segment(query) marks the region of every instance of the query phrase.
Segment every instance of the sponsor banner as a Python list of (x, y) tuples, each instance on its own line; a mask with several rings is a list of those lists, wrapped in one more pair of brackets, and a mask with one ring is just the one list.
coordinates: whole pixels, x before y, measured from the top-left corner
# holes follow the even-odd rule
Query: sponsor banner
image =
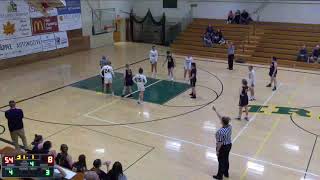
[(44, 33), (55, 32), (59, 31), (58, 24), (57, 16), (48, 16), (50, 17), (33, 18), (31, 19), (32, 29), (32, 33), (33, 35), (40, 34)]
[[(29, 9), (30, 15), (30, 17), (33, 18), (43, 17), (45, 15), (42, 13), (32, 6), (31, 5)], [(47, 11), (47, 12), (49, 16), (57, 16), (58, 14), (57, 8), (54, 8)]]
[(17, 17), (21, 18), (22, 17), (27, 18), (31, 17), (29, 15), (29, 5), (23, 0), (1, 0), (0, 7), (0, 19), (6, 19), (17, 18)]
[(58, 33), (54, 33), (56, 45), (57, 49), (64, 48), (68, 47), (69, 46), (68, 41), (68, 37), (66, 32), (56, 32)]
[(76, 14), (70, 14), (58, 15), (59, 32), (60, 31), (65, 31), (77, 29), (81, 29), (82, 28), (82, 24), (81, 15), (80, 13)]
[(30, 24), (30, 19), (28, 18), (18, 18), (16, 19), (8, 19), (6, 20), (0, 19), (0, 40), (7, 39), (17, 38), (21, 37), (32, 36)]
[(58, 10), (58, 15), (69, 14), (81, 13), (81, 5), (80, 0), (66, 0), (66, 6), (61, 8), (57, 8)]
[(7, 39), (31, 36), (31, 34), (30, 17), (28, 4), (24, 1), (18, 0), (2, 0), (0, 4), (0, 40)]
[(55, 35), (52, 33), (53, 34), (49, 34), (41, 35), (42, 51), (45, 51), (43, 52), (48, 51), (55, 50), (57, 48), (56, 45)]
[(4, 40), (0, 41), (0, 59), (5, 59), (14, 57), (21, 56), (34, 53), (41, 52), (42, 50), (42, 44), (40, 36), (30, 36), (32, 37), (16, 38), (17, 39)]

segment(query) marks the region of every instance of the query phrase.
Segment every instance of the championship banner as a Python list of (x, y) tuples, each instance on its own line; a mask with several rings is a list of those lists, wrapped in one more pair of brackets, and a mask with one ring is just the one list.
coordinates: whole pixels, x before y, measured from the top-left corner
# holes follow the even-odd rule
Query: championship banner
[(66, 6), (61, 8), (57, 8), (58, 11), (58, 15), (67, 14), (72, 14), (81, 13), (81, 5), (80, 0), (65, 0), (66, 4)]
[(66, 32), (56, 32), (58, 33), (54, 33), (56, 45), (57, 49), (64, 48), (68, 47), (69, 46), (68, 41), (68, 37)]
[(50, 17), (33, 18), (31, 19), (32, 29), (32, 33), (33, 35), (46, 33), (55, 32), (59, 31), (58, 25), (57, 16), (48, 16)]
[(42, 51), (49, 51), (57, 49), (56, 44), (55, 36), (52, 32), (52, 34), (49, 34), (41, 35)]
[(0, 41), (0, 59), (5, 59), (14, 57), (21, 56), (29, 54), (41, 52), (42, 50), (42, 44), (40, 36), (33, 36), (29, 37), (19, 38), (15, 39), (5, 40)]
[(31, 36), (30, 16), (29, 12), (29, 8), (28, 4), (24, 1), (18, 0), (1, 0), (0, 7), (0, 40), (7, 39)]

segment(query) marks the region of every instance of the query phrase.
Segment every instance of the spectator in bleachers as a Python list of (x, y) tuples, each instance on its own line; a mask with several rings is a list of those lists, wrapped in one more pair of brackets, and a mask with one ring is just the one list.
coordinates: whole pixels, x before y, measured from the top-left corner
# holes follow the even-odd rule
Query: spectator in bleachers
[(319, 58), (320, 52), (320, 46), (318, 45), (313, 49), (312, 56), (311, 54), (309, 62), (318, 62), (316, 61), (320, 60)]
[(306, 45), (303, 45), (301, 49), (300, 48), (299, 53), (297, 59), (299, 61), (306, 61), (307, 63), (308, 58), (308, 54), (307, 50)]
[(78, 161), (73, 164), (72, 167), (72, 171), (77, 172), (83, 172), (87, 171), (86, 158), (86, 156), (82, 154), (78, 157)]
[[(100, 180), (104, 180), (107, 179), (107, 175), (104, 171), (100, 169), (102, 165), (101, 159), (98, 159), (94, 160), (93, 164), (93, 168), (90, 170), (96, 172), (98, 175), (100, 179)], [(107, 172), (109, 171), (110, 167), (110, 163), (112, 162), (108, 161), (107, 161), (103, 164), (105, 164), (107, 168)]]
[(203, 43), (205, 47), (212, 47), (213, 44), (211, 35), (207, 32), (206, 32), (203, 37)]
[(208, 33), (212, 36), (214, 33), (214, 29), (212, 25), (210, 23), (207, 28), (205, 33)]
[(117, 161), (117, 162), (114, 163), (112, 168), (107, 174), (107, 175), (109, 179), (107, 180), (127, 180), (127, 178), (123, 173), (123, 171), (121, 163)]
[(227, 24), (229, 24), (233, 23), (234, 19), (234, 15), (232, 10), (230, 10), (228, 16), (227, 20)]
[(223, 37), (222, 33), (220, 29), (219, 28), (215, 34), (214, 39), (213, 37), (213, 42), (217, 44), (221, 44), (225, 43), (225, 41)]
[(33, 142), (31, 143), (33, 147), (32, 146), (32, 151), (37, 151), (41, 149), (42, 149), (43, 145), (43, 139), (42, 135), (39, 135), (35, 134), (35, 137)]
[(100, 180), (99, 176), (98, 175), (95, 171), (88, 171), (85, 173), (84, 180)]
[(52, 144), (51, 141), (45, 141), (43, 144), (42, 148), (40, 149), (38, 149), (32, 152), (34, 154), (50, 154), (51, 148), (52, 148)]
[(55, 157), (56, 164), (61, 166), (63, 167), (71, 170), (72, 168), (72, 163), (73, 165), (72, 158), (68, 153), (68, 146), (66, 144), (62, 144), (60, 148), (60, 154), (59, 152), (56, 158)]
[(240, 10), (238, 10), (235, 12), (234, 19), (234, 23), (236, 24), (240, 24), (241, 18), (241, 14)]
[(240, 23), (243, 24), (250, 24), (248, 23), (252, 20), (249, 14), (246, 10), (243, 10), (241, 14)]

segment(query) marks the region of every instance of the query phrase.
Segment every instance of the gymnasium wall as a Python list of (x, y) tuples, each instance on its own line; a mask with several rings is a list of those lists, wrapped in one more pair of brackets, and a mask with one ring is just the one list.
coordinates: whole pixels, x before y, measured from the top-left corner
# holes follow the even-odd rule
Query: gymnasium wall
[[(320, 1), (295, 1), (275, 0), (271, 1), (267, 0), (198, 0), (178, 0), (178, 9), (165, 9), (161, 7), (163, 7), (162, 0), (135, 0), (133, 4), (133, 8), (138, 15), (144, 15), (150, 7), (151, 12), (157, 16), (158, 16), (164, 12), (170, 18), (178, 17), (179, 18), (184, 16), (190, 9), (190, 4), (197, 4), (197, 7), (192, 8), (192, 14), (194, 18), (225, 19), (229, 10), (243, 9), (247, 9), (251, 13), (255, 11), (260, 7), (259, 17), (260, 21), (275, 22), (305, 23), (314, 24), (320, 24), (320, 17), (319, 19), (320, 11)], [(253, 19), (257, 21), (258, 15), (253, 15)]]
[(124, 17), (129, 16), (125, 14), (120, 12), (120, 10), (128, 12), (130, 12), (131, 8), (131, 1), (129, 0), (116, 0), (112, 1), (106, 0), (81, 0), (82, 16), (83, 31), (83, 35), (87, 35), (90, 36), (90, 47), (92, 48), (103, 47), (101, 46), (111, 45), (114, 43), (113, 38), (113, 33), (106, 33), (98, 35), (92, 35), (92, 13), (91, 9), (102, 9), (115, 8), (116, 12), (116, 14), (122, 16), (120, 17)]

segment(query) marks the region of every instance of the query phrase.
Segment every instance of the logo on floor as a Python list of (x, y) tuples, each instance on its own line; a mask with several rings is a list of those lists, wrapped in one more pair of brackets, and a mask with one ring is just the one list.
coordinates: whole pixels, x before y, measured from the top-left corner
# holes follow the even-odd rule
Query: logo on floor
[[(295, 114), (303, 117), (312, 118), (312, 112), (308, 110), (299, 108), (287, 107), (277, 106), (273, 106), (255, 105), (250, 105), (249, 108), (249, 112), (254, 113), (274, 114), (291, 115)], [(317, 119), (320, 120), (320, 116), (318, 116)]]

